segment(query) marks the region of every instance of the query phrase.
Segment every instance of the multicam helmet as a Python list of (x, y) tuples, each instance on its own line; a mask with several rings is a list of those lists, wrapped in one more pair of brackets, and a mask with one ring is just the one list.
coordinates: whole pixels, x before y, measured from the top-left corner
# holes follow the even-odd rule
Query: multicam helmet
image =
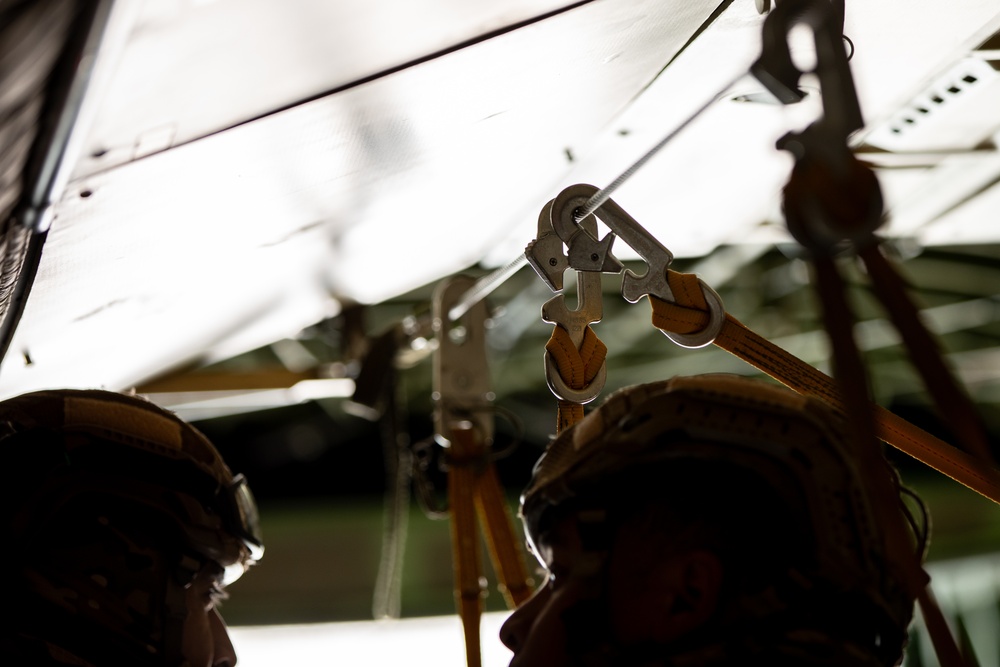
[[(0, 449), (5, 459), (4, 512), (11, 547), (3, 557), (17, 573), (19, 604), (26, 607), (18, 633), (35, 636), (80, 656), (79, 644), (100, 643), (127, 655), (138, 653), (155, 664), (178, 662), (179, 627), (186, 613), (182, 590), (196, 571), (209, 564), (222, 570), (225, 584), (234, 580), (262, 556), (263, 548), (256, 507), (244, 477), (232, 474), (213, 445), (192, 426), (144, 399), (98, 390), (51, 390), (31, 393), (0, 402)], [(32, 623), (45, 619), (58, 619), (63, 627), (31, 628)]]
[[(858, 468), (842, 418), (825, 403), (764, 382), (730, 375), (701, 375), (628, 388), (612, 394), (601, 407), (552, 442), (536, 466), (532, 479), (522, 498), (521, 513), (532, 549), (545, 528), (546, 520), (557, 508), (604, 501), (613, 479), (636, 479), (636, 471), (643, 471), (648, 484), (657, 484), (654, 472), (693, 461), (745, 470), (760, 480), (803, 517), (811, 542), (810, 569), (795, 573), (802, 588), (833, 591), (853, 599), (863, 599), (872, 612), (871, 651), (879, 655), (878, 663), (891, 665), (898, 660), (914, 603), (885, 557), (883, 543), (867, 493), (864, 472)], [(614, 485), (614, 494), (628, 496), (639, 492), (632, 485)], [(829, 609), (834, 616), (841, 610)]]

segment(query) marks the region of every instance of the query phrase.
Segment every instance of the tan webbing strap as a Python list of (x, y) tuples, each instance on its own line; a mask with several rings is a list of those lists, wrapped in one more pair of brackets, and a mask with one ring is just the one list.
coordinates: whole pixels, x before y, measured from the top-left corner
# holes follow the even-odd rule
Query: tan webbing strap
[(513, 518), (500, 484), (494, 465), (490, 464), (479, 475), (477, 479), (475, 501), (488, 551), (497, 577), (500, 591), (509, 609), (513, 609), (529, 598), (533, 592), (532, 582), (528, 575), (523, 553), (518, 547), (522, 541), (515, 537)]
[(456, 601), (465, 636), (468, 667), (479, 667), (481, 663), (480, 623), (483, 610), (483, 595), (477, 517), (498, 579), (499, 588), (509, 608), (514, 608), (532, 595), (532, 585), (514, 528), (512, 515), (506, 501), (487, 447), (481, 441), (474, 428), (452, 428), (448, 480)]
[(467, 662), (468, 667), (481, 667), (480, 621), (483, 610), (483, 593), (480, 574), (480, 560), (475, 508), (476, 466), (483, 458), (483, 445), (477, 441), (472, 429), (454, 429), (452, 433), (448, 478), (448, 489), (455, 584), (456, 602), (464, 631)]
[[(557, 324), (553, 328), (553, 332), (545, 347), (554, 362), (558, 373), (566, 386), (575, 390), (583, 390), (595, 379), (606, 359), (608, 349), (588, 325), (585, 330), (582, 344), (578, 350), (566, 329)], [(584, 418), (583, 404), (558, 399), (557, 434)]]
[(939, 662), (943, 667), (960, 666), (958, 667), (972, 666), (963, 657), (954, 639), (946, 619), (934, 594), (931, 586), (925, 586), (920, 592), (917, 598), (923, 619)]
[[(946, 443), (879, 406), (872, 405), (877, 436), (889, 444), (995, 502), (1000, 504), (1000, 471), (986, 463)], [(833, 380), (818, 370), (758, 335), (728, 314), (714, 343), (799, 393), (817, 396), (842, 409), (843, 405)], [(687, 334), (702, 330), (709, 322), (708, 307), (695, 275), (667, 270), (668, 282), (678, 303), (672, 303), (650, 296), (653, 325), (663, 330)]]

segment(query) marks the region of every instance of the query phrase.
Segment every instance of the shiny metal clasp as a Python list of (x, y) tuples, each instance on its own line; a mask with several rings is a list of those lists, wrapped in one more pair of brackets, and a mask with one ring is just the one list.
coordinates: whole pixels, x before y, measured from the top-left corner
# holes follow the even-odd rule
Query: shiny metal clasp
[(563, 248), (563, 242), (553, 230), (551, 222), (552, 200), (543, 205), (538, 218), (536, 238), (529, 242), (525, 250), (525, 257), (536, 273), (553, 292), (561, 292), (563, 288), (563, 279), (565, 270), (570, 266)]
[[(665, 301), (677, 303), (667, 281), (667, 270), (674, 259), (671, 252), (612, 200), (608, 199), (591, 214), (577, 223), (577, 212), (584, 210), (587, 203), (599, 190), (594, 185), (578, 184), (564, 189), (552, 202), (551, 221), (554, 231), (567, 246), (569, 266), (581, 272), (624, 272), (621, 293), (627, 301), (634, 303), (648, 294)], [(710, 321), (704, 329), (694, 334), (663, 333), (680, 347), (699, 348), (711, 344), (720, 332), (725, 318), (725, 311), (720, 297), (710, 287), (699, 281), (708, 302)], [(616, 236), (621, 238), (647, 263), (647, 271), (641, 276), (628, 269), (610, 252)], [(596, 228), (596, 215), (612, 232), (599, 241), (591, 230)]]
[(488, 446), (492, 444), (494, 429), (493, 394), (487, 357), (486, 334), (487, 306), (484, 300), (476, 303), (458, 321), (452, 322), (448, 316), (449, 311), (476, 282), (470, 276), (456, 275), (440, 283), (434, 293), (432, 310), (433, 326), (438, 344), (434, 352), (433, 377), (434, 420), (436, 438), (443, 446), (449, 443), (453, 430), (471, 425), (479, 436), (481, 442)]
[[(554, 201), (548, 201), (540, 212), (536, 238), (526, 246), (525, 256), (537, 274), (557, 295), (542, 305), (541, 316), (543, 321), (560, 326), (567, 331), (572, 342), (579, 349), (589, 325), (600, 321), (603, 315), (601, 272), (577, 271), (577, 304), (575, 309), (569, 309), (563, 291), (565, 270), (570, 268), (569, 261), (563, 249), (563, 241), (553, 230), (551, 217)], [(607, 371), (605, 362), (594, 378), (585, 388), (577, 390), (567, 386), (553, 363), (547, 351), (543, 359), (547, 384), (554, 395), (560, 399), (582, 404), (588, 403), (598, 396), (606, 383)], [(597, 234), (596, 219), (587, 224), (593, 234)]]
[[(577, 305), (573, 310), (568, 307), (565, 294), (559, 294), (543, 304), (541, 311), (542, 321), (560, 326), (565, 329), (576, 348), (580, 350), (588, 325), (601, 321), (603, 314), (601, 273), (592, 271), (577, 271)], [(529, 261), (538, 273), (550, 274), (550, 279), (545, 281), (553, 288), (561, 292), (563, 285), (563, 272), (570, 265), (562, 250), (562, 240), (552, 231), (551, 216), (554, 203), (550, 201), (543, 207), (539, 220), (538, 242), (527, 250)], [(583, 404), (590, 402), (598, 396), (606, 383), (607, 371), (605, 361), (591, 382), (583, 389), (574, 389), (566, 385), (558, 371), (554, 366), (550, 355), (546, 352), (544, 364), (547, 384), (554, 395), (563, 400)], [(591, 217), (586, 226), (592, 234), (597, 234), (596, 220)], [(536, 262), (542, 266), (541, 272)]]

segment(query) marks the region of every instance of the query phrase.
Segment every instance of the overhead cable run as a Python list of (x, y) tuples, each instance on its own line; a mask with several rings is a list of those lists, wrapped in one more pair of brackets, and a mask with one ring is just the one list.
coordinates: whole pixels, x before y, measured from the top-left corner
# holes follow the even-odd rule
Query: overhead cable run
[[(695, 120), (706, 111), (743, 77), (746, 73), (741, 73), (727, 82), (713, 95), (616, 178), (606, 187), (594, 193), (580, 209), (573, 214), (577, 222), (592, 214), (611, 198), (613, 193), (627, 181), (653, 157), (665, 147)], [(528, 262), (526, 255), (522, 254), (507, 264), (477, 280), (473, 286), (468, 290), (448, 312), (449, 320), (455, 321), (462, 317), (473, 305), (482, 300), (515, 274)]]

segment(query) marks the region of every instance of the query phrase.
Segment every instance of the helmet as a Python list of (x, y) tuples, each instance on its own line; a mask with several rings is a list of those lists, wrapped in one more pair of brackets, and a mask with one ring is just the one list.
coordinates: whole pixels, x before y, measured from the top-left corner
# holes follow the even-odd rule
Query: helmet
[[(570, 511), (593, 517), (595, 508), (635, 504), (666, 483), (667, 472), (696, 464), (709, 471), (717, 467), (755, 478), (777, 498), (777, 506), (802, 519), (794, 526), (779, 525), (773, 534), (801, 532), (804, 555), (788, 571), (786, 591), (768, 590), (767, 599), (746, 600), (747, 609), (772, 621), (780, 617), (797, 624), (810, 614), (820, 628), (826, 623), (861, 626), (862, 638), (853, 637), (867, 654), (877, 656), (874, 664), (894, 664), (899, 660), (913, 609), (913, 599), (887, 559), (862, 470), (858, 468), (843, 418), (826, 403), (766, 382), (731, 375), (711, 374), (669, 380), (620, 390), (609, 396), (603, 405), (552, 441), (537, 464), (521, 502), (521, 515), (532, 550), (554, 515)], [(742, 499), (730, 497), (732, 487), (708, 477), (699, 493), (701, 499), (714, 497), (738, 510)], [(607, 528), (587, 528), (588, 534), (611, 535)], [(796, 605), (811, 604), (813, 609), (805, 615)], [(735, 555), (742, 560), (750, 544)], [(762, 539), (750, 532), (748, 540)], [(771, 560), (784, 558), (782, 550)], [(827, 641), (837, 645), (843, 637)]]
[(233, 476), (212, 444), (192, 426), (144, 399), (100, 390), (46, 390), (27, 394), (0, 402), (0, 451), (5, 457), (4, 510), (11, 547), (4, 556), (17, 579), (15, 598), (22, 610), (14, 632), (92, 662), (104, 662), (109, 655), (149, 664), (179, 664), (180, 631), (186, 611), (183, 589), (200, 569), (211, 562), (222, 570), (224, 583), (231, 583), (264, 554), (256, 506), (243, 476)]

